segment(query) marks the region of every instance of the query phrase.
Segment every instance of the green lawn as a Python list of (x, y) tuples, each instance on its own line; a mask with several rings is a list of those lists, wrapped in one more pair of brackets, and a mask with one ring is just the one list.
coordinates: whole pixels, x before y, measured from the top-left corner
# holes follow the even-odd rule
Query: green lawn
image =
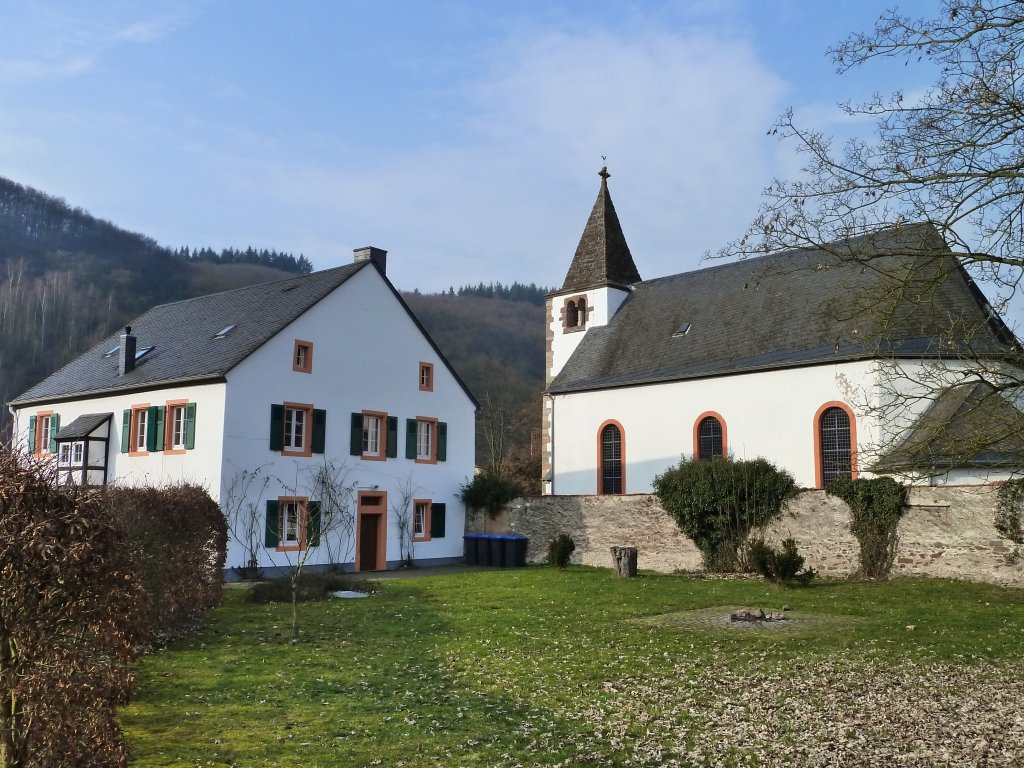
[[(1024, 722), (1018, 712), (1024, 696), (1024, 593), (982, 585), (927, 580), (880, 583), (824, 583), (788, 590), (749, 580), (700, 580), (682, 576), (643, 574), (634, 580), (617, 579), (606, 571), (575, 567), (564, 571), (536, 568), (387, 581), (369, 598), (302, 605), (303, 641), (291, 644), (288, 605), (248, 605), (234, 588), (202, 632), (140, 662), (138, 694), (122, 718), (139, 766), (224, 766), (837, 765), (1014, 765), (1024, 761)], [(793, 622), (780, 627), (736, 629), (720, 619), (733, 607), (776, 609), (789, 603)]]

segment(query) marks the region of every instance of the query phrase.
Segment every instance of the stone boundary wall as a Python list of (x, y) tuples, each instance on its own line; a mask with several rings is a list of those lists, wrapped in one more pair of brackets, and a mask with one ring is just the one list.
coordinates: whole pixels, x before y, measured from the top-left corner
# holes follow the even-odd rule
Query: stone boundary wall
[[(611, 568), (611, 546), (637, 546), (640, 568), (658, 571), (701, 570), (700, 551), (660, 506), (655, 495), (641, 494), (623, 496), (546, 496), (515, 499), (494, 519), (481, 512), (467, 515), (467, 532), (517, 533), (529, 537), (528, 563), (545, 562), (547, 541), (563, 532), (571, 535), (577, 546), (571, 562)], [(1015, 545), (995, 532), (994, 521), (996, 486), (911, 487), (910, 505), (900, 523), (894, 575), (943, 577), (1024, 587), (1024, 562), (1009, 563)], [(859, 543), (849, 531), (849, 510), (845, 503), (818, 490), (807, 490), (790, 503), (785, 513), (763, 532), (767, 541), (777, 542), (792, 536), (808, 564), (824, 577), (845, 578), (857, 572)]]

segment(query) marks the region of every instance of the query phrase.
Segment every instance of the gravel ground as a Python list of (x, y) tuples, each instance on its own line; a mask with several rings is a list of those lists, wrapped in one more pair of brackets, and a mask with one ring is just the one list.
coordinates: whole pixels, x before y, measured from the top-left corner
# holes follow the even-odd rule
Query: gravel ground
[(734, 679), (728, 669), (676, 669), (676, 681), (622, 680), (606, 684), (607, 698), (597, 703), (588, 703), (562, 716), (593, 727), (593, 741), (582, 739), (577, 753), (565, 766), (591, 762), (610, 747), (631, 766), (805, 766), (809, 768), (909, 766), (1024, 766), (1024, 668), (992, 668), (871, 664), (848, 662), (817, 662), (794, 669), (771, 670), (752, 678)]

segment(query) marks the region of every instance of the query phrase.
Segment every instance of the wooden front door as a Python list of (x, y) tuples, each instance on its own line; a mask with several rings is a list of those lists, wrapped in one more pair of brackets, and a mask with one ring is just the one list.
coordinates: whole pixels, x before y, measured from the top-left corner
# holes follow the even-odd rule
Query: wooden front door
[(383, 570), (387, 568), (386, 549), (386, 492), (360, 492), (358, 502), (358, 520), (357, 545), (355, 569), (359, 571)]

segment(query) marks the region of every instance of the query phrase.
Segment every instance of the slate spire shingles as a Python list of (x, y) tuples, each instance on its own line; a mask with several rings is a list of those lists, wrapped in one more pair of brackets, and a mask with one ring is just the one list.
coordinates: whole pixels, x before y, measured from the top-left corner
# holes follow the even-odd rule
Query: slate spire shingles
[(561, 290), (580, 290), (607, 285), (629, 286), (641, 280), (622, 231), (608, 188), (607, 181), (610, 175), (605, 166), (598, 172), (602, 180), (598, 195), (564, 282)]

